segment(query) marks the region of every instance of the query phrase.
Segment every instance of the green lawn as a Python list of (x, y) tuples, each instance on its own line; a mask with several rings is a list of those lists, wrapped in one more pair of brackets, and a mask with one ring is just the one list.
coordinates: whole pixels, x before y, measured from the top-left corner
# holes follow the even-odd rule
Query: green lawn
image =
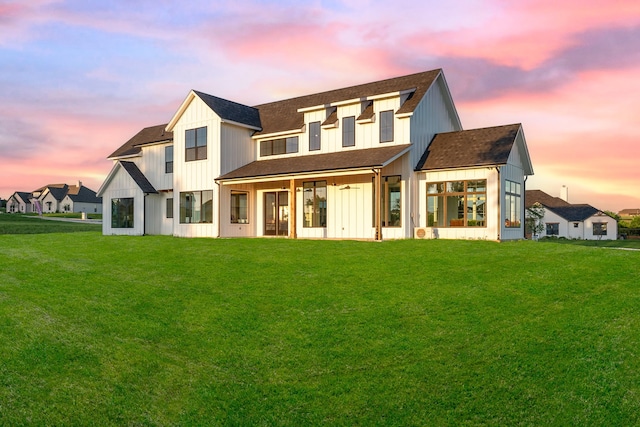
[(268, 239), (181, 239), (169, 237), (114, 237), (86, 231), (81, 234), (0, 235), (0, 425), (400, 425), (640, 425), (640, 252), (542, 242), (400, 241), (371, 242)]
[[(0, 214), (0, 235), (5, 234), (31, 234), (54, 233), (62, 233), (92, 231), (101, 231), (101, 224), (74, 222), (68, 222), (42, 219), (36, 215), (8, 214)], [(80, 214), (47, 214), (46, 216), (55, 218), (64, 217), (68, 215), (67, 218), (80, 218)]]

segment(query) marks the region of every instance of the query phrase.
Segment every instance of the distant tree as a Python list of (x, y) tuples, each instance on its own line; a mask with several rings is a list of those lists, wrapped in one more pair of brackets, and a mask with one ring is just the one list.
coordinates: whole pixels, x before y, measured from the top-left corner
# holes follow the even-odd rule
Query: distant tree
[(604, 213), (610, 216), (615, 219), (619, 222), (621, 219), (620, 215), (619, 215), (616, 213), (611, 211), (605, 210)]
[(629, 228), (640, 228), (640, 216), (634, 216), (632, 220), (631, 220), (629, 224)]
[(545, 210), (544, 206), (537, 202), (533, 205), (527, 209), (527, 226), (534, 239), (537, 239), (539, 235), (543, 232), (545, 228), (545, 224), (543, 221)]

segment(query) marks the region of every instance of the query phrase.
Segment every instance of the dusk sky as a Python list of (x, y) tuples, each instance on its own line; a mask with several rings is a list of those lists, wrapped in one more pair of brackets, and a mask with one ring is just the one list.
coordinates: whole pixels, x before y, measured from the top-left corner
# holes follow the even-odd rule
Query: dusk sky
[(144, 127), (168, 122), (189, 92), (195, 89), (240, 103), (253, 105), (442, 67), (464, 129), (522, 122), (535, 173), (527, 182), (527, 189), (539, 189), (558, 197), (562, 185), (569, 187), (569, 201), (612, 211), (640, 207), (640, 0), (516, 0), (378, 1), (356, 0), (305, 1), (39, 0), (0, 1), (0, 197), (7, 199), (15, 191), (31, 191), (46, 184), (82, 182), (96, 192), (113, 165), (106, 157)]

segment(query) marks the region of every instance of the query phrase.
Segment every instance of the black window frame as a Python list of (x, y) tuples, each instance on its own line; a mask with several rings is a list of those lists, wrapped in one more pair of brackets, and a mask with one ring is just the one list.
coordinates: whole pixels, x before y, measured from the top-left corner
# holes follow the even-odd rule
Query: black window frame
[(174, 158), (173, 154), (173, 145), (168, 145), (170, 146), (165, 146), (165, 173), (173, 173), (173, 167), (174, 163), (173, 158)]
[[(201, 127), (185, 130), (185, 162), (197, 161), (199, 160), (207, 160), (207, 136), (208, 132), (206, 126)], [(191, 139), (193, 142), (193, 146), (189, 146)]]
[(546, 223), (545, 226), (545, 235), (550, 236), (558, 236), (559, 234), (559, 223)]
[(380, 117), (379, 129), (380, 137), (380, 143), (393, 142), (394, 140), (394, 114), (393, 110), (386, 110), (379, 113)]
[(318, 121), (309, 123), (309, 151), (316, 151), (321, 150), (321, 123), (322, 122)]
[(355, 146), (355, 116), (349, 116), (347, 117), (343, 117), (342, 122), (342, 147), (351, 147)]
[(128, 198), (111, 198), (111, 228), (124, 229), (129, 229), (134, 228), (135, 210), (135, 200), (132, 196)]
[(198, 191), (194, 191), (180, 192), (180, 203), (179, 207), (180, 211), (180, 216), (179, 220), (180, 224), (209, 224), (213, 222), (213, 190), (200, 190)]
[(260, 157), (264, 157), (269, 156), (296, 153), (299, 151), (299, 136), (291, 136), (293, 137), (282, 138), (270, 140), (260, 141)]
[[(308, 181), (303, 183), (303, 228), (323, 228), (327, 226), (327, 180), (321, 181)], [(319, 194), (321, 189), (324, 189), (324, 198)]]
[(608, 223), (606, 222), (593, 222), (593, 235), (596, 236), (607, 236), (608, 234)]
[[(230, 222), (233, 224), (249, 224), (249, 193), (245, 191), (238, 191), (232, 190), (230, 196)], [(244, 207), (238, 202), (243, 198), (245, 199)], [(234, 199), (237, 199), (235, 203), (234, 204)], [(243, 215), (243, 210), (244, 212), (244, 218)]]
[(166, 201), (166, 206), (165, 211), (167, 220), (168, 219), (170, 219), (174, 217), (173, 200), (173, 198), (167, 198)]

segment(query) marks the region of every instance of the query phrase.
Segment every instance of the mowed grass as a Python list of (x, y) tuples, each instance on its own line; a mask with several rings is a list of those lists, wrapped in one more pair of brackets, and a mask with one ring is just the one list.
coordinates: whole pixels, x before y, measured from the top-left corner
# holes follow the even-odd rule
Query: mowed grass
[[(78, 222), (68, 222), (64, 221), (43, 219), (35, 215), (7, 214), (0, 214), (0, 235), (7, 234), (32, 234), (55, 233), (85, 232), (88, 231), (101, 231), (102, 227), (101, 224)], [(51, 214), (46, 216), (57, 218), (63, 217), (75, 219), (76, 215)], [(80, 214), (76, 214), (78, 219)]]
[(406, 241), (365, 242), (268, 239), (182, 239), (158, 236), (132, 237), (102, 236), (98, 233), (0, 235), (0, 425), (223, 425), (640, 425), (640, 252), (536, 242)]

